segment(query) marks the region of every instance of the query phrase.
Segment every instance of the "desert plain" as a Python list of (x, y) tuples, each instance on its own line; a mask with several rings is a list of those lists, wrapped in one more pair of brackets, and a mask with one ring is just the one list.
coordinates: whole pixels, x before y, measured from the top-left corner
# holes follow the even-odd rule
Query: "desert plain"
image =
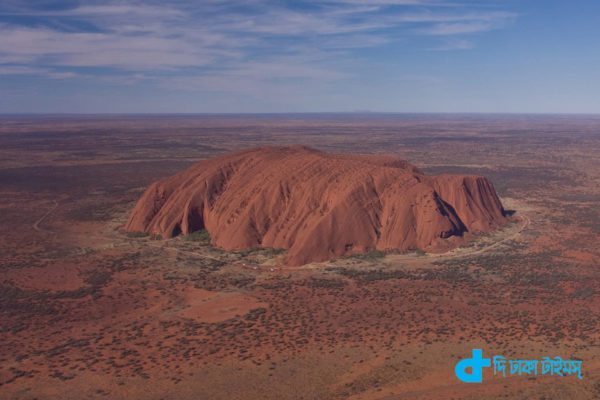
[[(600, 399), (600, 117), (579, 115), (275, 114), (249, 115), (2, 116), (0, 126), (0, 398), (7, 399), (588, 399)], [(203, 231), (166, 238), (123, 229), (138, 198), (153, 181), (173, 175), (204, 159), (250, 147), (300, 145), (335, 153), (393, 154), (429, 174), (451, 173), (483, 175), (492, 182), (511, 218), (503, 228), (474, 237), (456, 249), (443, 253), (375, 251), (295, 267), (282, 264), (282, 249), (264, 247), (228, 252), (212, 245), (210, 235)], [(454, 365), (474, 348), (482, 348), (487, 356), (532, 359), (559, 356), (582, 361), (583, 378), (542, 376), (500, 377), (486, 370), (483, 384), (463, 384), (454, 376)]]

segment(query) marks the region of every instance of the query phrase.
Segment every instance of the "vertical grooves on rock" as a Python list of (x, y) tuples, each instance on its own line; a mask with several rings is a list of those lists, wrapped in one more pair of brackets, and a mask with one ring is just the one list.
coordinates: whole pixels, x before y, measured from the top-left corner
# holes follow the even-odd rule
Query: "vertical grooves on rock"
[(458, 243), (453, 238), (459, 238), (467, 231), (486, 231), (504, 224), (504, 211), (491, 183), (483, 177), (446, 175), (426, 176), (407, 162), (386, 156), (332, 155), (299, 146), (254, 149), (206, 160), (174, 176), (152, 184), (139, 200), (126, 226), (126, 230), (159, 233), (166, 237), (206, 228), (210, 233), (214, 245), (228, 250), (259, 246), (289, 249), (287, 263), (293, 265), (376, 249), (385, 250), (418, 248), (429, 251), (444, 250)]

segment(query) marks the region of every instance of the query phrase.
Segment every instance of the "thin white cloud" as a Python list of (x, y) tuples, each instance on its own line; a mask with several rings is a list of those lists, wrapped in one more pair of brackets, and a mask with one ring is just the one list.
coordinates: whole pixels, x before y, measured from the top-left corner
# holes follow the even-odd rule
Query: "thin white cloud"
[(447, 6), (452, 5), (441, 1), (421, 0), (334, 0), (335, 3), (348, 4), (354, 4), (376, 6), (384, 6), (399, 5), (412, 6), (416, 5), (431, 6)]
[[(313, 7), (303, 9), (287, 7), (268, 0), (253, 0), (240, 3), (217, 0), (206, 0), (201, 2), (178, 2), (96, 1), (61, 10), (50, 11), (33, 8), (26, 2), (12, 1), (4, 7), (0, 4), (0, 16), (28, 15), (39, 19), (36, 25), (21, 25), (8, 19), (0, 27), (0, 66), (7, 72), (48, 75), (54, 69), (59, 76), (82, 76), (80, 69), (87, 69), (84, 75), (93, 75), (91, 68), (112, 70), (114, 76), (124, 80), (124, 74), (137, 77), (132, 81), (165, 79), (165, 73), (178, 74), (183, 77), (197, 76), (202, 85), (229, 80), (276, 81), (302, 79), (326, 81), (352, 76), (350, 61), (356, 58), (356, 49), (381, 46), (400, 41), (408, 41), (416, 35), (440, 37), (437, 50), (458, 50), (473, 47), (474, 43), (463, 36), (499, 28), (518, 17), (514, 13), (476, 8), (447, 1), (411, 0), (331, 0), (327, 2), (313, 2)], [(103, 71), (103, 77), (112, 72)]]
[(99, 17), (108, 16), (113, 17), (118, 16), (122, 16), (130, 18), (135, 16), (142, 17), (157, 17), (161, 18), (170, 17), (180, 17), (185, 16), (184, 12), (178, 9), (171, 7), (158, 5), (130, 4), (122, 3), (114, 4), (110, 4), (87, 5), (83, 5), (68, 9), (56, 10), (41, 10), (24, 8), (20, 8), (10, 11), (0, 11), (0, 15), (9, 16), (28, 16), (51, 17)]
[(488, 31), (493, 29), (497, 26), (491, 22), (483, 21), (476, 21), (472, 22), (446, 23), (440, 23), (428, 28), (420, 29), (419, 32), (427, 35), (446, 36), (467, 34)]
[(104, 5), (85, 5), (77, 7), (73, 9), (60, 12), (55, 12), (54, 15), (77, 16), (108, 16), (121, 15), (130, 17), (133, 16), (156, 17), (164, 18), (167, 17), (181, 17), (186, 15), (183, 11), (171, 7), (163, 6), (156, 6), (139, 4), (135, 5), (121, 4), (108, 4)]
[(430, 49), (430, 50), (435, 51), (445, 51), (464, 50), (468, 50), (474, 48), (474, 45), (472, 41), (464, 39), (459, 39), (453, 38), (438, 46)]
[(469, 21), (482, 22), (499, 23), (512, 20), (518, 16), (518, 14), (509, 12), (471, 12), (450, 14), (448, 13), (420, 12), (422, 13), (405, 13), (389, 17), (386, 19), (399, 23), (403, 22), (408, 23), (445, 23)]
[(66, 33), (49, 29), (14, 27), (4, 25), (0, 27), (0, 54), (12, 56), (18, 58), (42, 61), (49, 65), (80, 67), (114, 67), (128, 69), (146, 69), (199, 66), (203, 66), (213, 62), (224, 55), (237, 57), (234, 50), (215, 47), (220, 41), (208, 33), (204, 39), (211, 44), (205, 48), (200, 40), (194, 43), (174, 37), (147, 35), (123, 35), (107, 33)]
[(32, 75), (43, 76), (55, 79), (64, 79), (73, 78), (81, 75), (68, 71), (57, 71), (49, 69), (43, 68), (32, 67), (15, 65), (0, 65), (0, 75)]

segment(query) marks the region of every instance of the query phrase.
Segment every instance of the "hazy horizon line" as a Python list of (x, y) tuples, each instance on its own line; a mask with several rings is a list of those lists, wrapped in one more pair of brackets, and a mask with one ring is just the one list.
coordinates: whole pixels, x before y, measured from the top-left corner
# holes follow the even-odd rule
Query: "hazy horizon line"
[(466, 111), (456, 112), (428, 111), (420, 111), (416, 112), (408, 111), (300, 111), (292, 111), (288, 112), (125, 112), (121, 113), (109, 112), (87, 112), (83, 113), (75, 112), (18, 112), (4, 113), (0, 112), (0, 117), (15, 116), (119, 116), (211, 116), (215, 115), (222, 116), (234, 116), (245, 115), (249, 116), (272, 115), (465, 115), (528, 116), (600, 116), (600, 112), (596, 113), (580, 112), (470, 112)]

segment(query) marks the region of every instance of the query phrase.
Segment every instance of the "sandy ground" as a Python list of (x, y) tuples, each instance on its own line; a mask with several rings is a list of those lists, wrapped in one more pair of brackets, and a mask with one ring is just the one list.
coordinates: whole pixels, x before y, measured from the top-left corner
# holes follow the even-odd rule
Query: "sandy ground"
[[(0, 399), (441, 399), (596, 399), (600, 397), (600, 299), (598, 210), (600, 173), (598, 123), (590, 120), (456, 120), (447, 117), (428, 121), (251, 121), (254, 127), (217, 119), (149, 124), (114, 121), (0, 124)], [(430, 173), (448, 172), (484, 174), (494, 181), (506, 208), (515, 210), (514, 222), (495, 233), (474, 238), (463, 247), (447, 254), (391, 254), (381, 258), (350, 257), (298, 268), (283, 268), (278, 253), (266, 250), (231, 253), (180, 237), (166, 241), (127, 235), (120, 229), (140, 192), (150, 182), (183, 169), (191, 161), (252, 144), (289, 143), (293, 141), (333, 151), (393, 151)], [(547, 355), (582, 359), (584, 379), (486, 377), (482, 385), (462, 385), (453, 375), (454, 364), (475, 348), (483, 348), (487, 355), (501, 354), (510, 358), (539, 358)], [(83, 134), (93, 127), (98, 137)]]

